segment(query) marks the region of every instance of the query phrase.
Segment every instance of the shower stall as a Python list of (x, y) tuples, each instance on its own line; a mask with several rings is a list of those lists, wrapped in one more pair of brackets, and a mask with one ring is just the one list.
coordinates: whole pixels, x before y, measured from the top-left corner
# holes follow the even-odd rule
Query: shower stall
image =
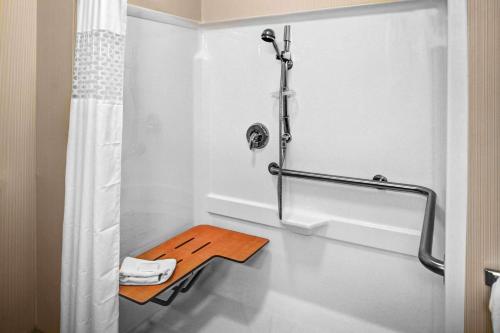
[(207, 266), (190, 293), (178, 297), (168, 308), (155, 304), (139, 305), (122, 298), (120, 302), (120, 332), (434, 332), (453, 331), (453, 299), (448, 296), (450, 288), (460, 285), (454, 275), (457, 237), (451, 227), (462, 217), (461, 202), (454, 194), (464, 190), (466, 179), (460, 179), (466, 143), (462, 112), (450, 111), (457, 89), (449, 82), (455, 74), (456, 59), (450, 55), (456, 44), (450, 27), (452, 6), (443, 0), (424, 0), (295, 14), (202, 25), (129, 5), (125, 62), (121, 216), (121, 257), (136, 255), (195, 225), (209, 224), (270, 239), (266, 247), (241, 266), (220, 259)]

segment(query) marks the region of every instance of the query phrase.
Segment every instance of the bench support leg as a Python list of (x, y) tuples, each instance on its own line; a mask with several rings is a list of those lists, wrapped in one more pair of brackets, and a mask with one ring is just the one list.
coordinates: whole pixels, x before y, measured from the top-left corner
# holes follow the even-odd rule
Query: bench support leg
[(204, 269), (204, 267), (199, 270), (198, 271), (194, 276), (184, 288), (182, 288), (181, 292), (184, 293), (188, 292), (192, 287), (195, 283), (203, 271)]
[(195, 283), (201, 274), (204, 269), (205, 268), (201, 268), (190, 280), (186, 279), (183, 281), (177, 286), (173, 288), (173, 292), (169, 297), (168, 299), (164, 300), (156, 297), (152, 299), (151, 298), (151, 302), (158, 304), (162, 306), (169, 306), (179, 294), (179, 292), (185, 293), (189, 291)]
[(153, 302), (162, 306), (169, 306), (174, 300), (178, 295), (181, 290), (183, 289), (187, 282), (187, 280), (184, 280), (180, 285), (174, 288), (173, 287), (173, 292), (169, 298), (165, 300), (155, 297), (151, 299), (151, 302)]

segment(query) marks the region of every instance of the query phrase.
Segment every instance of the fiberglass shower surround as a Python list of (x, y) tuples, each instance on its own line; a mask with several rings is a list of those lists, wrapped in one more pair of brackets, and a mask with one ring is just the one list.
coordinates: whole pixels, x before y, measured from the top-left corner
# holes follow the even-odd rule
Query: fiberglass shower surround
[[(379, 332), (443, 332), (444, 288), (442, 277), (423, 268), (418, 259), (435, 272), (443, 275), (443, 247), (444, 219), (448, 212), (444, 200), (447, 192), (446, 35), (446, 10), (441, 0), (310, 14), (277, 20), (273, 18), (200, 27), (177, 21), (148, 20), (144, 13), (129, 17), (125, 71), (124, 148), (121, 239), (121, 256), (138, 254), (198, 224), (209, 224), (269, 239), (269, 244), (244, 266), (221, 262), (206, 268), (189, 294), (180, 294), (171, 308), (154, 314), (125, 300), (120, 301), (120, 325), (126, 330), (145, 320), (189, 332), (259, 331), (272, 326), (277, 332), (295, 330)], [(278, 176), (282, 178), (282, 215), (280, 220), (277, 196)], [(286, 147), (286, 160), (280, 167), (279, 158)], [(434, 248), (432, 252), (432, 221), (434, 225)], [(282, 65), (293, 59), (293, 68)]]

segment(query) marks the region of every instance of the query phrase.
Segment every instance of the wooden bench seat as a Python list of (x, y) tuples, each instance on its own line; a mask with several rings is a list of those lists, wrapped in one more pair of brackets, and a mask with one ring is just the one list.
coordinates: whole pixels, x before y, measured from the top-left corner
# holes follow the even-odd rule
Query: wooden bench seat
[(205, 265), (212, 259), (217, 257), (241, 263), (246, 261), (270, 241), (267, 239), (225, 229), (209, 225), (198, 225), (176, 236), (140, 255), (137, 258), (148, 260), (154, 260), (172, 258), (177, 260), (177, 265), (173, 275), (169, 280), (162, 284), (149, 286), (130, 286), (120, 285), (119, 295), (140, 304), (144, 304), (152, 300), (158, 295), (168, 289), (177, 285), (187, 279), (194, 272)]

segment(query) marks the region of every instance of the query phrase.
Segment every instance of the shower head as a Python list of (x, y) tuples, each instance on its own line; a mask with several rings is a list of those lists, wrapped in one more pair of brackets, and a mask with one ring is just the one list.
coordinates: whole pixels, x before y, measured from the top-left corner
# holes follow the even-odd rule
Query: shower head
[(275, 34), (273, 30), (271, 29), (266, 29), (262, 32), (261, 36), (262, 40), (266, 42), (271, 42), (271, 43), (275, 41)]
[(281, 59), (280, 51), (278, 46), (275, 40), (275, 34), (273, 30), (271, 29), (266, 29), (262, 32), (261, 37), (263, 41), (272, 43), (274, 48), (276, 52), (276, 57), (277, 59)]

